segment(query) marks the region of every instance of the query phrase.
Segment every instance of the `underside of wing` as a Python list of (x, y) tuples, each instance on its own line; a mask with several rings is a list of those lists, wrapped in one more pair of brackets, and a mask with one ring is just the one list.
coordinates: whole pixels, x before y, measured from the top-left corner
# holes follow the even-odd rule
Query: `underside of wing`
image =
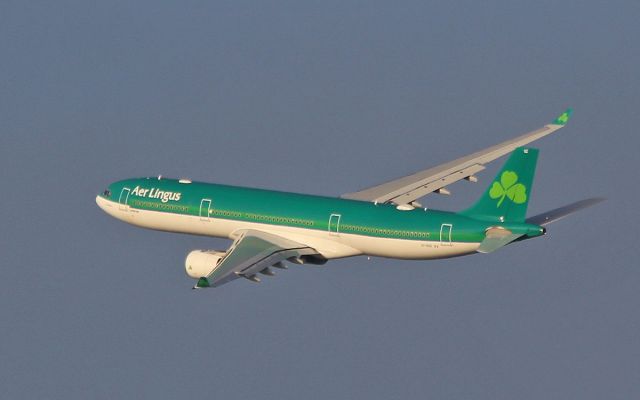
[(511, 152), (518, 147), (523, 146), (550, 134), (563, 127), (570, 118), (572, 110), (568, 109), (551, 123), (533, 131), (469, 155), (432, 168), (428, 169), (353, 193), (343, 194), (342, 198), (380, 203), (409, 204), (430, 193), (435, 192), (448, 193), (445, 187), (450, 184), (463, 179), (476, 180), (474, 174), (485, 169), (486, 164), (498, 158)]
[(267, 275), (273, 275), (272, 266), (283, 268), (282, 261), (287, 260), (300, 261), (311, 261), (316, 264), (327, 262), (315, 249), (273, 234), (254, 230), (247, 230), (235, 241), (225, 256), (207, 276), (200, 279), (194, 288), (219, 286), (239, 277), (243, 277), (256, 282), (260, 281), (256, 274), (261, 273)]

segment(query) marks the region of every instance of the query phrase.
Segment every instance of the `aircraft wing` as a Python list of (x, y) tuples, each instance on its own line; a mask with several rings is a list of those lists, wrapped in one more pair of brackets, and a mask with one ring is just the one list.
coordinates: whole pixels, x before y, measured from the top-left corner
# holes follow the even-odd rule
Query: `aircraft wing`
[(273, 234), (254, 230), (247, 230), (233, 243), (226, 255), (208, 276), (200, 279), (194, 288), (211, 287), (216, 287), (240, 277), (246, 278), (256, 282), (261, 281), (256, 276), (257, 272), (267, 275), (274, 275), (269, 267), (274, 266), (284, 268), (281, 262), (290, 258), (298, 258), (304, 256), (315, 256), (319, 259), (324, 259), (317, 251), (310, 247)]
[(445, 186), (465, 178), (475, 182), (474, 174), (485, 169), (485, 164), (511, 152), (518, 147), (523, 146), (550, 134), (563, 127), (568, 121), (572, 113), (572, 109), (568, 109), (552, 122), (538, 129), (464, 157), (422, 171), (353, 193), (343, 194), (341, 198), (382, 203), (408, 204), (430, 193), (437, 191), (448, 194)]

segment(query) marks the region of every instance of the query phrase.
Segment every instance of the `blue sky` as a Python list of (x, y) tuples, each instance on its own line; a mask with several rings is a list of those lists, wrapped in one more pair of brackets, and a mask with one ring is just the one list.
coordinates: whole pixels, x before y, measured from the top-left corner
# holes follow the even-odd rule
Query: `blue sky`
[[(170, 398), (208, 395), (215, 398), (318, 399), (333, 398), (628, 399), (640, 396), (638, 260), (637, 163), (640, 50), (638, 46), (640, 6), (637, 2), (554, 1), (410, 2), (201, 2), (29, 2), (7, 1), (0, 5), (0, 165), (4, 187), (0, 247), (0, 389), (5, 398)], [(295, 266), (257, 285), (242, 281), (214, 290), (193, 292), (183, 269), (184, 256), (194, 248), (225, 249), (229, 241), (141, 230), (107, 217), (94, 203), (94, 196), (112, 181), (129, 177), (159, 175), (324, 195), (340, 195), (452, 159), (546, 124), (569, 105), (576, 110), (568, 127), (538, 143), (540, 158), (529, 213), (533, 214), (590, 196), (606, 196), (609, 201), (549, 227), (547, 236), (483, 255), (428, 262), (357, 258), (334, 261), (323, 267)], [(496, 172), (501, 160), (480, 175), (480, 182), (454, 184), (451, 197), (429, 196), (424, 202), (431, 207), (458, 210), (472, 203)]]

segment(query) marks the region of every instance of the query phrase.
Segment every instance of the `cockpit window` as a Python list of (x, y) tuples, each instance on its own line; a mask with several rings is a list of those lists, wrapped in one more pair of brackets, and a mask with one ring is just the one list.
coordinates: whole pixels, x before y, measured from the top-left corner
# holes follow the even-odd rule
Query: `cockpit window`
[(104, 190), (103, 195), (105, 197), (110, 197), (111, 195), (111, 191), (109, 189), (105, 189), (107, 190)]

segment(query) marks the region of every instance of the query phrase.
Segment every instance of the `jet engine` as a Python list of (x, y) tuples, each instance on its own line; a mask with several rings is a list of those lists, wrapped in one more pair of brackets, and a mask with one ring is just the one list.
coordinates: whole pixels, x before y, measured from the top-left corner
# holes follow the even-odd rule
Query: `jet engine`
[(223, 251), (207, 250), (194, 250), (187, 255), (185, 262), (185, 266), (186, 274), (190, 277), (196, 279), (209, 275), (218, 264), (223, 257), (227, 254)]

